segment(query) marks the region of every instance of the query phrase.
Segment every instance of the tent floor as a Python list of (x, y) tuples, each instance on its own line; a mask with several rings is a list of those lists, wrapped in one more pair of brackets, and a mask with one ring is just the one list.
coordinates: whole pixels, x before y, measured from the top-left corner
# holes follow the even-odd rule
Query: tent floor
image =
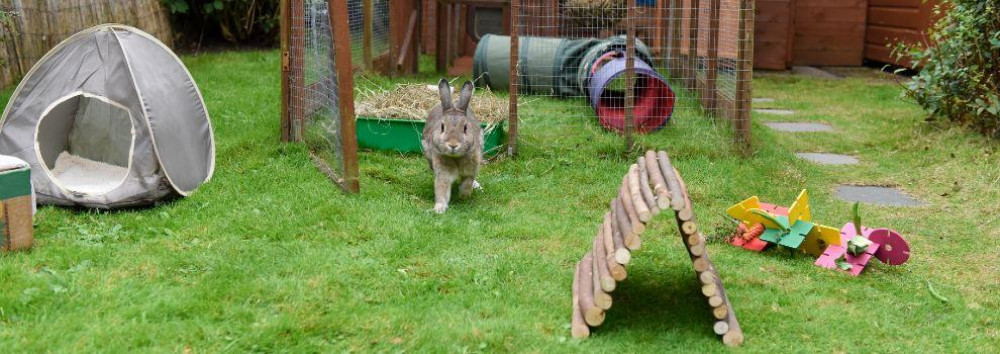
[(128, 173), (128, 169), (126, 168), (88, 159), (70, 154), (64, 150), (59, 156), (51, 172), (60, 185), (72, 191), (90, 194), (104, 194), (119, 186)]

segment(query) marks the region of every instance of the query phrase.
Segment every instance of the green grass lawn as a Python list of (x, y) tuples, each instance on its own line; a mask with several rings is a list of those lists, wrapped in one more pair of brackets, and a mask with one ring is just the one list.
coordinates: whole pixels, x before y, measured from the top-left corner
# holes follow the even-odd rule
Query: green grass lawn
[[(366, 151), (361, 153), (361, 195), (345, 195), (314, 167), (304, 146), (279, 144), (279, 57), (276, 52), (231, 52), (183, 58), (201, 87), (213, 121), (218, 146), (216, 177), (190, 197), (153, 208), (109, 213), (44, 207), (36, 217), (36, 248), (0, 257), (0, 352), (120, 352), (373, 351), (466, 352), (470, 351), (603, 352), (725, 351), (711, 329), (710, 314), (670, 216), (654, 219), (603, 324), (587, 341), (569, 340), (571, 268), (590, 246), (598, 224), (634, 156), (625, 152), (621, 139), (582, 119), (563, 117), (567, 106), (556, 100), (537, 100), (526, 110), (518, 157), (490, 162), (482, 171), (483, 192), (455, 203), (445, 216), (426, 212), (433, 206), (432, 177), (422, 156)], [(864, 352), (1000, 352), (1000, 202), (1000, 170), (995, 143), (960, 129), (926, 125), (919, 107), (900, 100), (898, 84), (869, 75), (834, 82), (771, 73), (754, 78), (755, 96), (778, 99), (767, 106), (799, 110), (793, 120), (824, 121), (838, 128), (836, 133), (778, 134), (760, 124), (772, 116), (754, 115), (756, 154), (744, 160), (733, 153), (729, 128), (681, 108), (669, 129), (639, 139), (642, 148), (668, 149), (687, 183), (702, 227), (716, 241), (708, 246), (747, 337), (743, 349), (756, 352), (821, 351)], [(862, 207), (866, 225), (897, 228), (913, 245), (911, 262), (896, 268), (877, 263), (857, 278), (813, 266), (811, 257), (748, 252), (718, 242), (732, 227), (724, 208), (752, 195), (787, 205), (803, 187), (810, 190), (813, 215), (818, 222), (839, 227), (848, 220), (849, 205), (832, 196), (836, 183), (866, 183), (897, 186), (928, 204), (918, 208)], [(863, 161), (855, 167), (821, 167), (795, 158), (796, 151), (848, 153)], [(928, 280), (948, 302), (937, 300), (927, 289)], [(11, 90), (0, 93), (0, 105), (5, 104)]]

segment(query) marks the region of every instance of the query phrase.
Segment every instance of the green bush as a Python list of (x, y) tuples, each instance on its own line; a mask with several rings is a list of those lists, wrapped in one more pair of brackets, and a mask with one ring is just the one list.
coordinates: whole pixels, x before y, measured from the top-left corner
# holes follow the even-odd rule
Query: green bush
[(257, 46), (272, 46), (276, 43), (280, 29), (280, 0), (161, 0), (170, 11), (172, 24), (180, 42), (184, 45), (200, 45), (204, 42), (210, 43), (225, 41), (233, 44)]
[(1000, 99), (997, 94), (1000, 89), (1000, 4), (995, 0), (945, 0), (935, 11), (944, 16), (929, 30), (929, 40), (934, 45), (924, 48), (919, 45), (901, 45), (894, 50), (898, 58), (907, 59), (922, 66), (919, 74), (914, 77), (904, 94), (928, 110), (935, 119), (946, 119), (964, 126), (968, 126), (993, 137), (1000, 137)]

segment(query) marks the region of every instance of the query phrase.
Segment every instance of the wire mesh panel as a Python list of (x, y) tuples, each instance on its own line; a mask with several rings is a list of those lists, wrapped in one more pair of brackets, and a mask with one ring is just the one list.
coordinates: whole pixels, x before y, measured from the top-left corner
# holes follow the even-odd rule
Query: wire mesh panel
[(387, 61), (390, 49), (389, 34), (390, 27), (389, 16), (390, 0), (348, 0), (350, 36), (352, 45), (351, 49), (352, 63), (357, 67), (368, 69), (372, 69), (376, 61)]
[[(345, 108), (341, 101), (344, 94), (338, 64), (346, 64), (337, 60), (339, 55), (351, 55), (349, 51), (342, 54), (337, 50), (337, 40), (346, 40), (347, 36), (337, 36), (337, 24), (347, 35), (347, 24), (338, 24), (331, 22), (331, 18), (338, 18), (337, 11), (344, 9), (330, 6), (338, 1), (320, 0), (290, 0), (283, 9), (286, 28), (283, 28), (283, 90), (285, 106), (283, 110), (283, 139), (293, 141), (302, 141), (306, 143), (317, 166), (333, 180), (348, 190), (357, 190), (357, 166), (356, 145), (352, 123), (353, 117), (345, 117)], [(346, 61), (347, 69), (350, 73), (350, 61)], [(338, 16), (346, 20), (345, 12)]]
[[(509, 44), (511, 52), (516, 52), (516, 69), (510, 73), (511, 87), (523, 97), (515, 114), (535, 124), (539, 121), (592, 125), (592, 120), (605, 129), (622, 133), (631, 148), (632, 133), (652, 133), (667, 126), (670, 119), (709, 116), (720, 113), (734, 122), (736, 140), (744, 145), (750, 142), (748, 119), (752, 38), (745, 31), (747, 24), (752, 25), (752, 0), (514, 0), (513, 14), (518, 45)], [(502, 71), (500, 66), (485, 71), (491, 76), (490, 83), (507, 83), (494, 78)], [(560, 100), (561, 111), (555, 112), (547, 107), (554, 98)], [(497, 39), (497, 46), (514, 42)]]

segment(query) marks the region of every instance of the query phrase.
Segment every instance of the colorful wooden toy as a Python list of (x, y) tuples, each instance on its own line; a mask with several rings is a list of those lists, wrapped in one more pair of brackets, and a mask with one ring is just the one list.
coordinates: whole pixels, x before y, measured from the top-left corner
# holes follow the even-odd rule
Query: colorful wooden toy
[[(757, 196), (751, 197), (727, 209), (728, 214), (740, 222), (735, 235), (728, 240), (729, 244), (753, 251), (760, 252), (771, 245), (779, 245), (789, 249), (798, 250), (816, 257), (815, 265), (830, 269), (839, 269), (857, 277), (867, 266), (872, 257), (890, 265), (901, 265), (909, 259), (910, 248), (907, 242), (898, 232), (888, 229), (873, 229), (863, 226), (855, 227), (855, 223), (847, 223), (840, 230), (813, 222), (808, 200), (808, 192), (804, 189), (789, 208), (761, 202)], [(855, 204), (855, 221), (859, 224), (858, 207)]]
[[(759, 202), (759, 197), (754, 196), (727, 209), (728, 214), (750, 227), (761, 223), (766, 230), (759, 236), (759, 240), (767, 243), (779, 245), (792, 249), (798, 249), (814, 227), (811, 221), (811, 212), (809, 208), (807, 191), (803, 190), (789, 209)], [(757, 251), (763, 250), (767, 245), (760, 246), (758, 241), (753, 249)], [(749, 239), (746, 243), (753, 242)]]

